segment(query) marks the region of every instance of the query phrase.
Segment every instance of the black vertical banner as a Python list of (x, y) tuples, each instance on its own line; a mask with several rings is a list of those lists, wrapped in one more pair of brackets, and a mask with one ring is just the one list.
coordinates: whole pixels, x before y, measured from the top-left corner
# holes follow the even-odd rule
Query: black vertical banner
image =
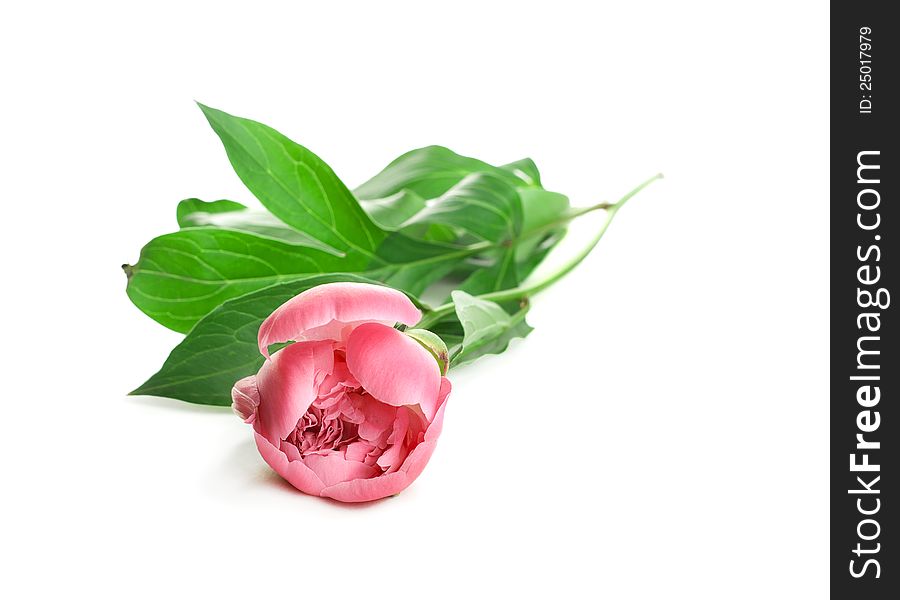
[(832, 598), (864, 599), (900, 599), (900, 566), (897, 562), (900, 534), (897, 530), (900, 511), (900, 462), (897, 457), (900, 434), (898, 403), (900, 399), (900, 326), (892, 292), (900, 293), (896, 284), (900, 275), (898, 240), (900, 233), (898, 148), (900, 133), (893, 115), (900, 107), (898, 92), (900, 23), (888, 16), (896, 7), (890, 2), (841, 0), (831, 3), (831, 146), (830, 150), (831, 286), (830, 418), (831, 422), (831, 531), (830, 566)]

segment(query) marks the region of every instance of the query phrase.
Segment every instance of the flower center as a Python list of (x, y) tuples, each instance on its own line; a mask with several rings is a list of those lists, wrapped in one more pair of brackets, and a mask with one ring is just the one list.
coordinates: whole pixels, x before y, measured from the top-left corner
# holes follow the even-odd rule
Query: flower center
[(312, 454), (322, 454), (343, 449), (349, 444), (359, 439), (359, 425), (361, 421), (357, 406), (365, 401), (366, 392), (359, 388), (349, 391), (342, 391), (331, 397), (317, 398), (299, 421), (297, 425), (285, 441), (297, 447), (302, 457)]
[(394, 406), (383, 403), (366, 391), (349, 371), (343, 351), (337, 350), (334, 356), (334, 369), (320, 378), (317, 397), (297, 423), (294, 429), (282, 443), (282, 448), (292, 446), (289, 456), (295, 454), (293, 447), (302, 459), (314, 454), (331, 457), (339, 453), (344, 460), (363, 463), (382, 473), (398, 470), (411, 450), (423, 440), (428, 423), (418, 406)]

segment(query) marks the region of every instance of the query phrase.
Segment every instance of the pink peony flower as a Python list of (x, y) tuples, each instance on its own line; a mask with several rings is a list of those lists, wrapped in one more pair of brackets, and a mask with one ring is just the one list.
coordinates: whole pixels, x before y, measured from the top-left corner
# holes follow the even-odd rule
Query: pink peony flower
[[(303, 292), (274, 311), (261, 325), (258, 338), (260, 351), (268, 358), (257, 374), (238, 381), (232, 390), (233, 410), (254, 428), (256, 444), (265, 462), (301, 492), (348, 502), (367, 502), (401, 492), (422, 472), (440, 435), (446, 398), (452, 389), (433, 353), (420, 343), (394, 327), (397, 322), (412, 326), (420, 320), (422, 314), (402, 292), (377, 285), (344, 282), (321, 285)], [(269, 345), (290, 341), (295, 342), (269, 356)]]

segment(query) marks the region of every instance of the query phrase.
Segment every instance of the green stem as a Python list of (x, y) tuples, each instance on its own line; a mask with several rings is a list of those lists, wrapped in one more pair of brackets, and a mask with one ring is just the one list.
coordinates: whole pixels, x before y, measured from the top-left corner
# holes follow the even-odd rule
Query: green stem
[[(607, 210), (607, 217), (603, 225), (591, 240), (580, 252), (547, 278), (529, 285), (480, 295), (476, 298), (497, 302), (515, 300), (522, 301), (554, 284), (570, 272), (587, 257), (604, 235), (617, 212), (634, 196), (655, 181), (662, 178), (662, 174), (657, 174), (635, 188), (613, 204), (603, 203), (582, 209), (573, 214), (572, 218), (594, 210), (603, 209)], [(433, 324), (454, 311), (454, 303), (448, 303), (437, 307), (428, 312), (415, 327), (424, 329)]]
[[(566, 216), (524, 233), (513, 242), (517, 243), (524, 239), (544, 234), (555, 230), (581, 216), (597, 210), (608, 209), (615, 205), (607, 203), (598, 204), (569, 212)], [(416, 266), (436, 262), (441, 262), (453, 257), (469, 257), (490, 250), (505, 247), (510, 242), (484, 242), (476, 243), (462, 247), (452, 252), (413, 262)], [(124, 270), (126, 265), (122, 265)]]
[(590, 206), (570, 211), (563, 217), (528, 231), (524, 232), (516, 242), (532, 237), (537, 236), (554, 231), (583, 215), (599, 210), (606, 210), (615, 205), (604, 202)]

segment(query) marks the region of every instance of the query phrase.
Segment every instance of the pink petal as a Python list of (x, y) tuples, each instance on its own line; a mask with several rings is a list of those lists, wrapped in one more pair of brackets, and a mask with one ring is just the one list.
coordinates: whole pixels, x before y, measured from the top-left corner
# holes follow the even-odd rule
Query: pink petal
[(346, 459), (343, 452), (331, 452), (327, 454), (310, 454), (303, 459), (305, 465), (311, 469), (326, 486), (359, 479), (367, 479), (381, 473), (380, 469), (360, 462)]
[(433, 356), (419, 343), (392, 327), (378, 323), (367, 323), (359, 326), (351, 333), (347, 343), (347, 365), (364, 389), (381, 402), (394, 406), (418, 404), (429, 421), (433, 418), (438, 404), (441, 378), (439, 367)]
[(283, 440), (280, 444), (279, 448), (285, 455), (289, 461), (302, 460), (302, 457), (296, 445)]
[(353, 442), (348, 445), (345, 450), (345, 457), (349, 460), (353, 460), (363, 462), (366, 458), (369, 452), (371, 452), (375, 447), (370, 443), (356, 441), (358, 442)]
[(342, 502), (366, 502), (376, 500), (397, 494), (410, 485), (413, 481), (403, 470), (369, 479), (358, 479), (336, 484), (325, 488), (320, 491), (319, 495), (332, 498)]
[(334, 355), (332, 342), (299, 342), (290, 345), (277, 352), (264, 363), (257, 376), (260, 400), (254, 425), (256, 431), (274, 443), (286, 438), (317, 396), (317, 383), (321, 381), (319, 374), (332, 371)]
[(444, 411), (447, 399), (452, 390), (451, 382), (446, 377), (442, 377), (439, 395), (438, 405), (439, 407), (434, 419), (429, 427), (426, 431), (425, 440), (437, 440), (442, 431)]
[(450, 382), (444, 377), (441, 386), (439, 405), (433, 422), (425, 433), (424, 440), (407, 457), (399, 471), (368, 479), (358, 479), (328, 486), (320, 491), (320, 495), (329, 497), (342, 502), (366, 502), (397, 494), (410, 485), (423, 471), (434, 450), (442, 428), (446, 400), (451, 390)]
[(324, 485), (314, 472), (307, 467), (301, 460), (289, 461), (286, 455), (260, 434), (254, 433), (258, 449), (265, 462), (293, 486), (302, 492), (313, 495), (320, 495)]
[(418, 412), (413, 413), (412, 410), (404, 407), (396, 410), (396, 416), (392, 425), (392, 430), (387, 441), (389, 445), (383, 453), (377, 460), (377, 464), (388, 473), (398, 470), (407, 455), (408, 447), (404, 442), (409, 430), (410, 420), (410, 415), (414, 414), (417, 421), (422, 422)]
[(235, 413), (247, 423), (251, 424), (255, 421), (260, 400), (259, 392), (255, 375), (251, 375), (240, 380), (234, 384), (232, 391), (232, 408)]
[(318, 286), (305, 291), (276, 309), (261, 325), (258, 338), (260, 351), (268, 357), (268, 345), (282, 342), (324, 339), (340, 339), (345, 325), (372, 321), (393, 325), (397, 322), (413, 325), (421, 319), (421, 313), (404, 293), (391, 288), (372, 284), (346, 282), (337, 282)]
[(406, 472), (411, 481), (418, 477), (424, 469), (433, 451), (437, 441), (442, 431), (443, 421), (447, 398), (451, 390), (450, 382), (446, 378), (442, 378), (441, 390), (439, 404), (434, 420), (425, 432), (424, 439), (407, 458), (400, 470)]
[(364, 420), (359, 424), (358, 431), (360, 439), (374, 443), (383, 438), (385, 443), (390, 433), (390, 429), (396, 417), (397, 408), (381, 402), (371, 396), (365, 396), (357, 401), (357, 408), (362, 414)]
[(344, 388), (354, 388), (359, 387), (359, 383), (355, 379), (350, 372), (345, 361), (338, 354), (335, 358), (332, 372), (327, 375), (319, 387), (318, 394), (322, 397), (338, 391)]

